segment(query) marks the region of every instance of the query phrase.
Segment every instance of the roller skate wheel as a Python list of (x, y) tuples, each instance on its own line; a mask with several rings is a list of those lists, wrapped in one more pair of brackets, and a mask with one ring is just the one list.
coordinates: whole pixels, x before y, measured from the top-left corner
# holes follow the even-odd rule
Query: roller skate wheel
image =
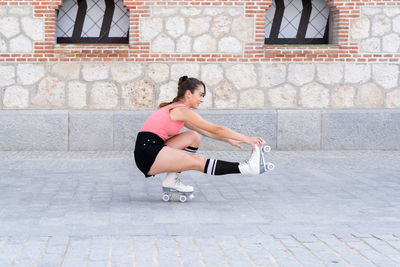
[(180, 202), (184, 203), (185, 202), (187, 201), (187, 197), (184, 195), (180, 195), (180, 199), (179, 197)]
[(272, 163), (267, 163), (267, 169), (269, 170), (273, 170), (275, 167), (276, 166)]
[(267, 145), (266, 145), (262, 148), (263, 152), (267, 153), (271, 151), (271, 147)]
[(164, 194), (162, 198), (162, 199), (164, 202), (168, 202), (170, 200), (170, 196), (168, 194)]
[(195, 196), (192, 194), (191, 194), (188, 196), (190, 200), (194, 199)]

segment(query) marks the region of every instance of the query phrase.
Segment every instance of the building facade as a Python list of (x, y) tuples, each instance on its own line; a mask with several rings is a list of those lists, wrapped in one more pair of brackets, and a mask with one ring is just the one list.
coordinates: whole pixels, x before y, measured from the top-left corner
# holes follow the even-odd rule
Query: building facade
[[(200, 111), (211, 119), (232, 117), (226, 124), (238, 129), (248, 127), (231, 121), (248, 122), (260, 131), (277, 149), (400, 149), (400, 108), (400, 0), (275, 0), (253, 1), (248, 0), (198, 1), (178, 0), (170, 1), (74, 0), (26, 0), (12, 1), (0, 0), (0, 137), (0, 150), (121, 150), (133, 148), (129, 143), (143, 117), (161, 102), (175, 98), (178, 78), (183, 75), (197, 77), (207, 84), (207, 95)], [(89, 134), (94, 132), (104, 133), (92, 141)], [(39, 140), (45, 128), (49, 127), (41, 145)], [(117, 130), (119, 120), (122, 126)]]

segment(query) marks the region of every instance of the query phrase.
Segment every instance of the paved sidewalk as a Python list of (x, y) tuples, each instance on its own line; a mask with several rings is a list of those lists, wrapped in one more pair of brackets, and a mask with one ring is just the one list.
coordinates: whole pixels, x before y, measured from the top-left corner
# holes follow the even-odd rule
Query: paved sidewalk
[[(275, 171), (256, 177), (233, 175), (214, 177), (197, 172), (182, 173), (182, 181), (195, 187), (195, 200), (186, 203), (161, 201), (161, 177), (145, 179), (135, 167), (131, 152), (0, 152), (0, 266), (201, 266), (385, 266), (400, 266), (400, 152), (382, 151), (343, 151), (293, 152), (275, 151), (270, 153), (270, 160), (276, 164)], [(199, 152), (207, 157), (238, 161), (245, 159), (250, 152), (224, 152)]]

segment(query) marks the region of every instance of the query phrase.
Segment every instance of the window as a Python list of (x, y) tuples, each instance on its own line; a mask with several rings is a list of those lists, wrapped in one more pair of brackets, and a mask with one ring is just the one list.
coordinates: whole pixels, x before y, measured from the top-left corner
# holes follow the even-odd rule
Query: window
[(273, 0), (271, 7), (266, 11), (266, 21), (265, 44), (328, 44), (329, 24), (329, 8), (324, 0)]
[(58, 10), (56, 34), (57, 38), (57, 43), (128, 43), (129, 31), (129, 11), (123, 6), (123, 0), (65, 0)]

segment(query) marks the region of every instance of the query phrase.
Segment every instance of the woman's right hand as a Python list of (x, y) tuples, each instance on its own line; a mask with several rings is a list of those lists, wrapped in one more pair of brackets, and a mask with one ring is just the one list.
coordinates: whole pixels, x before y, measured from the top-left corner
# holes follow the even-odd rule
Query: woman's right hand
[(260, 137), (248, 137), (247, 135), (246, 139), (245, 143), (246, 143), (252, 146), (253, 150), (254, 150), (256, 145), (260, 147), (262, 146), (263, 139)]

